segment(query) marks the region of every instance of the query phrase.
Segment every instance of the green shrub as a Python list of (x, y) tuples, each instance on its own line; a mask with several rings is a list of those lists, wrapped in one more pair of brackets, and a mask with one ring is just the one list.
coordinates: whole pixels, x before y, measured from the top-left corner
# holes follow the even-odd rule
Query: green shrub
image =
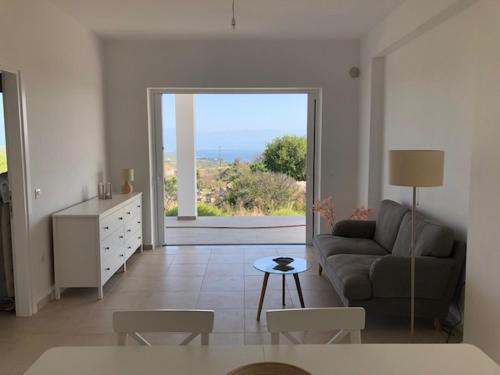
[(305, 212), (303, 211), (299, 211), (295, 209), (289, 208), (280, 208), (280, 209), (272, 211), (270, 214), (272, 216), (304, 216), (305, 214)]
[(254, 172), (243, 174), (229, 184), (225, 197), (228, 203), (235, 209), (261, 212), (266, 215), (273, 211), (284, 208), (288, 208), (293, 209), (301, 194), (296, 182), (294, 179), (283, 174), (264, 172)]
[[(173, 206), (173, 204), (177, 202), (177, 180), (176, 176), (166, 176), (164, 179), (164, 195), (165, 205), (166, 207)], [(170, 216), (174, 216), (176, 215), (172, 215)]]
[(306, 177), (306, 167), (307, 145), (306, 137), (296, 136), (282, 136), (274, 139), (271, 143), (267, 145), (262, 156), (262, 161), (266, 169), (272, 172), (285, 174), (299, 181), (305, 181)]
[(225, 216), (225, 214), (223, 211), (216, 207), (205, 203), (198, 203), (197, 212), (198, 212), (198, 216)]
[(7, 159), (6, 150), (0, 150), (0, 173), (2, 173), (7, 172), (8, 168), (7, 163)]
[(176, 206), (173, 206), (165, 208), (165, 216), (177, 216), (178, 214), (178, 207)]
[[(198, 216), (225, 216), (224, 212), (216, 207), (205, 203), (199, 203), (197, 209)], [(176, 206), (170, 206), (172, 207), (167, 207), (165, 210), (165, 216), (178, 216), (178, 207)]]
[(253, 172), (263, 172), (267, 171), (266, 167), (262, 161), (256, 161), (254, 162), (249, 164), (250, 170)]

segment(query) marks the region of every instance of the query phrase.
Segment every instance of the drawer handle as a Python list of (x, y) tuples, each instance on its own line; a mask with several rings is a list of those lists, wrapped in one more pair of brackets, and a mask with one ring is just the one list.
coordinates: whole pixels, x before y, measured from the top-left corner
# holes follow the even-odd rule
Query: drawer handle
[(109, 247), (105, 247), (105, 250), (109, 250), (111, 248)]
[(122, 220), (123, 220), (123, 217), (120, 217), (117, 219)]
[(141, 224), (141, 221), (137, 221), (137, 224)]
[(128, 210), (127, 215), (130, 215), (132, 213), (129, 211)]
[(143, 237), (139, 236), (138, 235), (138, 239), (141, 239)]
[(105, 226), (104, 228), (105, 230), (109, 230), (109, 226)]
[(130, 246), (128, 246), (128, 249), (132, 249), (132, 247)]
[(119, 238), (122, 239), (125, 237), (122, 235), (120, 235)]
[(137, 205), (137, 208), (141, 208), (141, 205)]
[(124, 254), (120, 254), (120, 257), (124, 257)]
[(131, 232), (131, 229), (128, 229), (127, 232)]
[(110, 268), (108, 267), (105, 268), (106, 271), (110, 271)]

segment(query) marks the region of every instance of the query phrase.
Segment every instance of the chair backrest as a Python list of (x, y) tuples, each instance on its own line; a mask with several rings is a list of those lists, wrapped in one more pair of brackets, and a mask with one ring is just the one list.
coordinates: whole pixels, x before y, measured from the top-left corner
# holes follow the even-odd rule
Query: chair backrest
[(294, 344), (302, 343), (294, 336), (289, 332), (314, 330), (321, 331), (339, 331), (332, 339), (328, 341), (328, 344), (337, 343), (346, 336), (350, 334), (350, 343), (361, 343), (361, 331), (365, 326), (365, 309), (356, 307), (337, 307), (333, 308), (309, 308), (301, 309), (271, 310), (267, 311), (267, 328), (271, 335), (271, 344), (279, 344), (279, 334), (283, 335)]
[(178, 332), (191, 333), (179, 345), (186, 345), (199, 335), (201, 335), (201, 345), (208, 345), (209, 341), (209, 333), (213, 331), (214, 315), (214, 311), (210, 310), (138, 310), (136, 311), (117, 311), (113, 313), (113, 327), (118, 336), (118, 345), (126, 345), (128, 336), (136, 340), (139, 344), (150, 346), (150, 343), (139, 333), (166, 332)]

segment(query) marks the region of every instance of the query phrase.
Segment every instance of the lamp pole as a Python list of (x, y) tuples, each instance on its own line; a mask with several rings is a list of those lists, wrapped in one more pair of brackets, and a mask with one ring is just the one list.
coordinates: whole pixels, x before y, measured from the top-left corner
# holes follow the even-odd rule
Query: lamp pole
[(413, 185), (413, 192), (412, 215), (412, 221), (411, 244), (411, 295), (410, 330), (411, 341), (413, 342), (414, 336), (415, 314), (415, 265), (416, 261), (415, 256), (415, 248), (416, 246), (415, 242), (416, 238), (416, 196), (417, 188)]

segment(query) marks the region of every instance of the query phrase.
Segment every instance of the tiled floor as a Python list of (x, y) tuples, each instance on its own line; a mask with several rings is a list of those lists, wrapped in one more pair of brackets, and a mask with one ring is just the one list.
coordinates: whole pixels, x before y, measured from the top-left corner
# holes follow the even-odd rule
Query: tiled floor
[(165, 217), (165, 243), (170, 245), (215, 244), (284, 244), (292, 244), (305, 243), (305, 217), (291, 216), (226, 216), (222, 217), (199, 217), (195, 220), (179, 220), (175, 217)]
[[(211, 337), (211, 344), (256, 344), (269, 342), (264, 313), (261, 322), (256, 322), (256, 311), (263, 275), (252, 267), (253, 261), (259, 257), (282, 254), (307, 257), (312, 262), (312, 269), (300, 276), (306, 305), (310, 307), (339, 306), (339, 300), (326, 278), (317, 276), (317, 265), (314, 261), (310, 250), (304, 246), (218, 246), (196, 247), (192, 246), (163, 248), (134, 255), (129, 264), (127, 272), (115, 275), (106, 286), (104, 299), (97, 302), (95, 289), (68, 289), (59, 301), (53, 301), (32, 318), (19, 318), (9, 315), (0, 315), (0, 374), (20, 374), (40, 355), (49, 347), (67, 345), (111, 345), (117, 342), (112, 330), (112, 314), (114, 310), (146, 308), (201, 308), (214, 309), (216, 314), (214, 333)], [(408, 342), (408, 319), (376, 318), (368, 316), (367, 329), (362, 334), (363, 342)], [(434, 330), (429, 321), (417, 321), (416, 341), (421, 342), (444, 342), (447, 335)], [(264, 308), (281, 308), (280, 276), (271, 276)], [(176, 344), (182, 340), (179, 334), (165, 335), (146, 335), (153, 343)], [(286, 299), (288, 307), (298, 307), (298, 299), (292, 278), (287, 281)], [(319, 343), (328, 340), (325, 334), (309, 333), (305, 335), (306, 342)]]

